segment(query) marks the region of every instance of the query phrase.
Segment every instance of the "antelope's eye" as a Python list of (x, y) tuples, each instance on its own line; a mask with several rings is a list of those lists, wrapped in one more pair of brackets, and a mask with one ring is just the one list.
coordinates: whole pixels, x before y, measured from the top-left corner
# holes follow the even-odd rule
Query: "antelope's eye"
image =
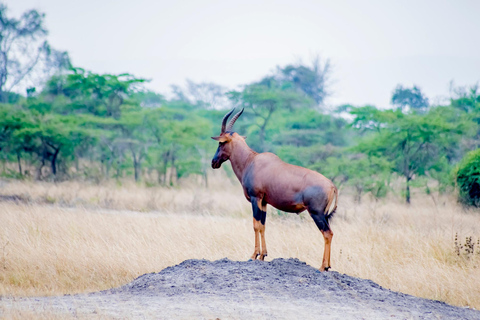
[(222, 146), (226, 143), (226, 141), (224, 142), (219, 142), (219, 145)]

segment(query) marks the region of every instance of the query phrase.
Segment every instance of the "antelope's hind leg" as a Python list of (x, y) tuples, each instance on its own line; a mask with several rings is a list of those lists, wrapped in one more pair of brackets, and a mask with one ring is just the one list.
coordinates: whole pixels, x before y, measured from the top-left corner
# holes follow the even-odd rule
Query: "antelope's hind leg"
[(311, 216), (319, 229), (322, 233), (325, 242), (323, 259), (322, 261), (322, 265), (320, 269), (321, 272), (326, 271), (331, 268), (330, 262), (331, 244), (333, 236), (333, 233), (330, 228), (327, 216), (323, 214), (318, 214), (310, 212)]
[[(253, 224), (255, 235), (255, 250), (251, 258), (253, 260), (257, 259), (258, 256), (260, 256), (259, 259), (262, 260), (267, 256), (267, 251), (265, 237), (265, 231), (266, 209), (266, 205), (262, 203), (262, 199), (254, 198), (252, 196), (251, 200), (253, 213)], [(260, 236), (261, 238), (261, 248), (260, 245)]]
[(260, 221), (255, 220), (255, 218), (253, 218), (253, 224), (255, 235), (255, 247), (254, 252), (251, 258), (251, 260), (256, 260), (257, 258), (260, 254), (260, 243), (259, 239), (260, 227), (259, 228)]

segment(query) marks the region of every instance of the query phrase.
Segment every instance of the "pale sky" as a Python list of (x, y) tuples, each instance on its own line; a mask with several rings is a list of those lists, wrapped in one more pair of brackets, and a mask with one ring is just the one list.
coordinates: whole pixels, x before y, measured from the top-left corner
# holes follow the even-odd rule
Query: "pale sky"
[(25, 10), (35, 8), (45, 13), (50, 43), (57, 49), (68, 51), (74, 65), (99, 73), (129, 73), (152, 80), (147, 87), (167, 95), (171, 84), (183, 85), (187, 78), (197, 82), (208, 81), (232, 88), (255, 81), (274, 70), (277, 65), (281, 66), (303, 59), (306, 63), (317, 54), (331, 61), (333, 68), (330, 89), (333, 93), (326, 103), (332, 106), (348, 103), (356, 105), (373, 104), (379, 107), (389, 107), (392, 90), (399, 84), (410, 86), (416, 83), (433, 103), (449, 96), (449, 83), (453, 80), (457, 86), (472, 85), (480, 81), (480, 1), (453, 0), (351, 1), (248, 1), (213, 1), (80, 0), (6, 0), (11, 15), (18, 17)]

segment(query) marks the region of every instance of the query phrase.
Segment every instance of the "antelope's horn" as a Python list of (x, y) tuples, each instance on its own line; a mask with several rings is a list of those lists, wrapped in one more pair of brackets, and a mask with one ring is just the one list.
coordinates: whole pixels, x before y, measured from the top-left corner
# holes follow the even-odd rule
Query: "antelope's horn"
[(231, 115), (235, 109), (236, 108), (234, 108), (223, 117), (222, 121), (221, 134), (225, 132), (226, 130), (226, 124), (229, 117)]
[(236, 121), (240, 116), (243, 113), (244, 109), (243, 107), (238, 113), (234, 115), (228, 124), (228, 125), (226, 129), (228, 131), (230, 131), (233, 127), (233, 126)]

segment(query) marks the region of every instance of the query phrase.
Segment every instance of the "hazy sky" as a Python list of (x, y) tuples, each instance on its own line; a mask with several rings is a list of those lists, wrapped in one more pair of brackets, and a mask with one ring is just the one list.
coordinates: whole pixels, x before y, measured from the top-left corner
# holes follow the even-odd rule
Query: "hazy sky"
[(206, 81), (214, 82), (231, 88), (258, 80), (278, 66), (302, 60), (307, 63), (317, 54), (331, 61), (333, 68), (330, 90), (334, 93), (326, 102), (330, 105), (349, 103), (360, 105), (369, 103), (381, 107), (389, 106), (392, 91), (398, 83), (409, 86), (417, 84), (433, 102), (449, 96), (449, 83), (453, 80), (456, 85), (472, 85), (480, 80), (480, 1), (405, 0), (399, 1), (260, 1), (212, 1), (80, 0), (6, 0), (10, 13), (18, 17), (25, 10), (35, 8), (45, 13), (50, 42), (55, 48), (68, 51), (75, 65), (99, 73), (129, 73), (152, 80), (148, 87), (165, 94), (171, 84), (184, 84), (186, 77), (196, 82)]

